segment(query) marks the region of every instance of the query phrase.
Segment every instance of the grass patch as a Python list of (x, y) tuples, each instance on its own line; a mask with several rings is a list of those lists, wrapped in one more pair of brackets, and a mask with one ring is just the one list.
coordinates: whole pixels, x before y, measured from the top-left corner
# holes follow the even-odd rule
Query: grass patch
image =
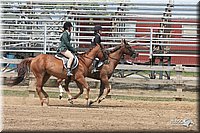
[[(175, 101), (175, 98), (171, 98), (159, 97), (145, 97), (131, 96), (112, 96), (112, 99), (121, 100), (133, 100), (138, 101), (136, 100), (147, 101)], [(198, 100), (197, 99), (193, 99), (183, 98), (182, 101), (197, 102)]]
[[(111, 99), (122, 100), (131, 100), (138, 101), (136, 100), (147, 101), (175, 101), (175, 98), (171, 98), (159, 97), (147, 97), (131, 96), (113, 95), (112, 94)], [(19, 91), (7, 90), (3, 90), (3, 95), (6, 96), (11, 96), (24, 97), (28, 97), (29, 95), (28, 91)], [(47, 92), (50, 98), (58, 98), (59, 94), (58, 92)], [(196, 102), (200, 100), (197, 99), (193, 99), (183, 98), (182, 101)], [(90, 99), (92, 99), (96, 98), (97, 95), (91, 94), (90, 97)], [(83, 99), (85, 98), (85, 94), (83, 94), (78, 98)], [(67, 98), (67, 95), (65, 94), (64, 93), (63, 98)], [(74, 93), (72, 93), (72, 96), (77, 95)], [(37, 97), (38, 97), (37, 93), (36, 96)]]
[[(198, 77), (199, 76), (199, 72), (183, 72), (182, 75), (184, 77)], [(172, 72), (170, 73), (172, 76), (176, 76), (176, 72)]]
[(131, 96), (112, 96), (113, 99), (120, 100), (135, 100), (150, 101), (174, 101), (174, 99), (172, 98), (167, 98), (153, 97), (145, 97)]
[(7, 90), (3, 90), (3, 95), (6, 96), (12, 96), (23, 97), (28, 96), (28, 91), (19, 91)]
[[(198, 77), (200, 73), (200, 72), (182, 72), (182, 76), (185, 77)], [(141, 73), (147, 74), (147, 75), (151, 73), (151, 71), (147, 70), (145, 70), (138, 73), (142, 74)], [(176, 72), (175, 71), (171, 71), (170, 74), (170, 76), (176, 76)], [(124, 71), (125, 76), (126, 75), (130, 73), (130, 71)], [(156, 71), (157, 75), (158, 75), (160, 71)], [(164, 74), (165, 74), (164, 70), (163, 73)], [(116, 73), (117, 73), (117, 72), (116, 71)]]
[[(4, 96), (11, 96), (24, 97), (28, 97), (29, 95), (28, 89), (27, 91), (18, 91), (8, 90), (4, 90), (2, 91)], [(47, 92), (47, 94), (48, 94), (50, 98), (58, 98), (59, 97), (59, 93), (57, 92)], [(90, 93), (90, 98), (96, 98), (97, 95), (91, 95)], [(65, 93), (63, 93), (63, 98), (67, 98), (67, 94)], [(78, 98), (85, 98), (85, 94), (83, 94)], [(74, 96), (78, 93), (72, 93), (71, 92), (72, 96)], [(35, 91), (36, 97), (38, 97), (37, 93)]]

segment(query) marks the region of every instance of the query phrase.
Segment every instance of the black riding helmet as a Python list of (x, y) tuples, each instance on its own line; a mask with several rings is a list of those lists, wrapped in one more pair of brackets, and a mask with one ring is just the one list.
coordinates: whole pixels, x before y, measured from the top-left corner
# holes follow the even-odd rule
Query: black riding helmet
[(96, 25), (94, 28), (94, 32), (96, 32), (103, 29), (102, 28), (100, 25)]
[(65, 22), (63, 26), (64, 30), (68, 29), (69, 27), (73, 27), (71, 23), (72, 22)]

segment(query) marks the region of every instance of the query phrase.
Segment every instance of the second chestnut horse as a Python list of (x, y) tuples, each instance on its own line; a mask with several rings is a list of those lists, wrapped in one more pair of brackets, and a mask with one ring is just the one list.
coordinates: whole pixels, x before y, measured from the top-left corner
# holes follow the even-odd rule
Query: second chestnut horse
[[(101, 67), (99, 71), (95, 73), (91, 73), (92, 69), (92, 67), (91, 65), (87, 72), (86, 77), (90, 77), (91, 78), (100, 80), (101, 84), (100, 85), (100, 91), (98, 97), (94, 100), (90, 100), (89, 102), (89, 106), (93, 103), (98, 101), (99, 104), (103, 99), (107, 98), (105, 97), (109, 94), (111, 87), (110, 89), (109, 80), (111, 76), (114, 71), (114, 70), (118, 64), (122, 56), (123, 55), (125, 54), (131, 56), (137, 57), (138, 55), (138, 53), (133, 49), (131, 47), (126, 41), (127, 40), (123, 39), (122, 40), (120, 45), (113, 48), (108, 55), (109, 64), (105, 64)], [(65, 91), (66, 90), (69, 97), (68, 101), (73, 102), (70, 100), (74, 99), (71, 95), (69, 91), (68, 86), (69, 82), (64, 82), (67, 83), (64, 87), (65, 87)], [(60, 79), (58, 79), (59, 89), (60, 87), (60, 92), (65, 92), (62, 91), (61, 82), (62, 80)], [(106, 90), (105, 95), (101, 98), (102, 95), (104, 91), (104, 89)], [(82, 91), (79, 93), (80, 94), (75, 96), (76, 99), (78, 95), (79, 97), (81, 93), (82, 95)], [(78, 85), (79, 89), (83, 90), (83, 89), (80, 85), (79, 87)]]

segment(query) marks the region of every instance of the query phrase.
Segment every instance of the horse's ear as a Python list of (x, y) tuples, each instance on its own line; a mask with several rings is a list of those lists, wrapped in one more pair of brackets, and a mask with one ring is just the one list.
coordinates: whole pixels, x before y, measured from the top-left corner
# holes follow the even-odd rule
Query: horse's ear
[(123, 40), (124, 44), (127, 45), (128, 44), (126, 40), (124, 38)]
[(121, 44), (126, 44), (126, 40), (125, 39), (121, 39)]
[(124, 43), (127, 44), (127, 42), (124, 38)]

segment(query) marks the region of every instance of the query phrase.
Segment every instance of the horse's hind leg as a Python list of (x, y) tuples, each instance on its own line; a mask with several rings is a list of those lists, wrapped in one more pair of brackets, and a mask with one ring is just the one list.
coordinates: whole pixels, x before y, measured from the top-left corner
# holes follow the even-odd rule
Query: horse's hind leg
[(72, 99), (73, 99), (68, 87), (69, 87), (70, 80), (69, 82), (69, 80), (65, 80), (65, 86), (64, 87), (66, 92), (68, 96), (68, 100), (72, 105), (73, 103)]
[(62, 80), (64, 79), (57, 79), (58, 87), (59, 85), (59, 90), (60, 94), (59, 95), (59, 99), (62, 99), (64, 91), (64, 90), (62, 86)]
[(43, 90), (43, 87), (41, 90), (43, 94), (43, 95), (46, 97), (42, 99), (43, 101), (42, 102), (47, 104), (48, 106), (49, 104), (49, 97), (47, 93)]
[(84, 91), (82, 85), (78, 82), (76, 80), (76, 83), (79, 89), (80, 90), (78, 94), (73, 97), (73, 99), (77, 99), (81, 94), (83, 94)]
[[(45, 97), (43, 100), (43, 102), (45, 102), (48, 106), (49, 104), (49, 97), (47, 93), (42, 89), (44, 88), (41, 88), (41, 90), (43, 94)], [(50, 77), (50, 75), (46, 73), (43, 78), (42, 86), (44, 86), (44, 85)], [(45, 101), (46, 99), (46, 103)]]
[(43, 94), (42, 89), (42, 79), (44, 78), (40, 77), (37, 77), (36, 80), (36, 90), (38, 94), (41, 104), (42, 107), (43, 105), (43, 97), (42, 92)]
[[(35, 75), (36, 79), (36, 90), (40, 99), (41, 105), (42, 107), (44, 102), (47, 98), (47, 100), (46, 104), (48, 105), (48, 94), (44, 91), (42, 87), (43, 87), (43, 86), (49, 78), (50, 76), (50, 75), (46, 73), (47, 74), (42, 73), (38, 73), (40, 74)], [(45, 98), (43, 98), (44, 95)]]

